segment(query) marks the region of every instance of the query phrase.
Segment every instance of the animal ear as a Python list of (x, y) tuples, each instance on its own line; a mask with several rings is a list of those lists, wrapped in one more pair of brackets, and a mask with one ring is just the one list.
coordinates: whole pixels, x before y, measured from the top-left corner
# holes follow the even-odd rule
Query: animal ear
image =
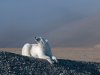
[(48, 42), (47, 38), (45, 41)]

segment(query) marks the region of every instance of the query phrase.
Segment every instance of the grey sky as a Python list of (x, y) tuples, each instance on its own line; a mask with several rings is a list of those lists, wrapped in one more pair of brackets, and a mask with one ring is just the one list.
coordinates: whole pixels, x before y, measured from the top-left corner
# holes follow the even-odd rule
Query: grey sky
[[(92, 41), (94, 42), (88, 43), (88, 46), (92, 46), (97, 43), (100, 43), (94, 40), (100, 37), (94, 35), (95, 33), (95, 31), (90, 30), (93, 34), (92, 35), (91, 37), (87, 34), (88, 28), (88, 26), (91, 27), (93, 27), (92, 22), (95, 21), (90, 19), (92, 18), (89, 18), (90, 21), (89, 22), (90, 25), (81, 25), (82, 24), (86, 24), (88, 23), (83, 19), (88, 19), (89, 16), (90, 17), (97, 15), (96, 16), (100, 15), (99, 13), (100, 11), (100, 0), (20, 0), (0, 0), (0, 39), (0, 47), (20, 47), (26, 42), (33, 42), (33, 37), (37, 35), (40, 36), (42, 35), (48, 38), (53, 44), (53, 46), (58, 46), (74, 47), (77, 46), (77, 47), (86, 46), (87, 40), (84, 38), (91, 38), (91, 42)], [(100, 27), (99, 24), (100, 24), (99, 22), (100, 18), (96, 18), (97, 20), (96, 22), (98, 25), (95, 25), (94, 28), (98, 28), (97, 29)], [(63, 28), (64, 28), (66, 32), (65, 31), (63, 36), (62, 34), (63, 32)], [(81, 26), (84, 26), (84, 29), (82, 30), (81, 31)], [(59, 38), (54, 42), (52, 41), (56, 38)], [(55, 35), (59, 33), (59, 37)], [(98, 31), (98, 35), (100, 34), (98, 29)], [(76, 35), (73, 33), (76, 32)], [(77, 22), (78, 23), (80, 24), (77, 25)], [(65, 34), (67, 37), (66, 37), (64, 36)], [(58, 41), (60, 44), (58, 45)], [(68, 37), (67, 39), (68, 35), (69, 36), (69, 39)], [(70, 36), (70, 34), (73, 36)], [(96, 37), (94, 38), (93, 36), (94, 36)], [(73, 23), (74, 23), (76, 24), (72, 24)], [(77, 35), (78, 37), (75, 36)], [(80, 37), (79, 39), (77, 38)], [(71, 43), (74, 42), (73, 44)], [(76, 45), (74, 44), (77, 43)], [(86, 23), (84, 23), (85, 21)]]

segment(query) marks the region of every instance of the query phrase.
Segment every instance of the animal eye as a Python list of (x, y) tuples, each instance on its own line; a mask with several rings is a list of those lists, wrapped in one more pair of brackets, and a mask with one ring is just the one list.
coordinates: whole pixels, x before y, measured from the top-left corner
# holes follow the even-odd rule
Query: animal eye
[(35, 39), (38, 41), (40, 41), (40, 38)]

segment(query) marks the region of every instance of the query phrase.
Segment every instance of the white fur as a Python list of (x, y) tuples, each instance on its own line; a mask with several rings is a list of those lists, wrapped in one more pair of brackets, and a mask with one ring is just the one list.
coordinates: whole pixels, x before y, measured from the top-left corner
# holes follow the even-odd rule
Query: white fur
[(51, 64), (55, 62), (58, 62), (56, 57), (52, 55), (51, 49), (49, 45), (47, 40), (44, 41), (44, 40), (42, 40), (42, 38), (40, 39), (43, 41), (38, 42), (37, 44), (30, 44), (28, 43), (23, 46), (22, 51), (22, 55), (36, 58), (44, 59), (49, 60), (47, 61), (51, 63)]

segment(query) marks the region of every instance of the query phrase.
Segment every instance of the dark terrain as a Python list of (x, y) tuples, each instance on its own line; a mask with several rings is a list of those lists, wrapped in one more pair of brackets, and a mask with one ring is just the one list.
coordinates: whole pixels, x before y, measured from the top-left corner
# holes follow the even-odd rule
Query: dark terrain
[(21, 56), (21, 55), (8, 52), (6, 52), (2, 51), (1, 53), (0, 51), (0, 75), (100, 75), (100, 63), (90, 62), (75, 61), (62, 59), (58, 59), (59, 61), (59, 63), (51, 65), (45, 60), (41, 59), (37, 59), (29, 57)]

